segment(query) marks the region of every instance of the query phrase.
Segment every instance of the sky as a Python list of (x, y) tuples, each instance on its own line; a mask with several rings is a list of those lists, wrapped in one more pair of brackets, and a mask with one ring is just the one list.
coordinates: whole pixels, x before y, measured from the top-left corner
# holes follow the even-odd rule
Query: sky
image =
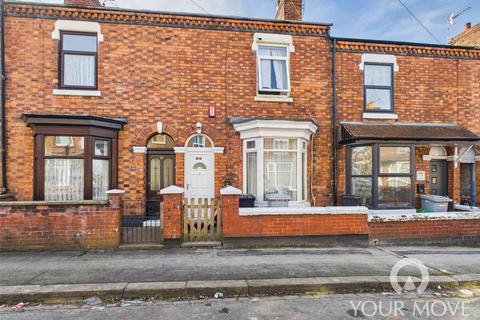
[[(304, 21), (333, 23), (332, 36), (342, 37), (432, 43), (437, 42), (408, 12), (397, 0), (305, 0), (305, 6)], [(206, 13), (193, 3), (198, 4), (210, 14), (272, 19), (274, 15), (275, 7), (275, 0), (112, 0), (106, 4), (115, 7), (193, 13)], [(402, 0), (418, 18), (434, 35), (442, 44), (446, 44), (448, 35), (453, 36), (462, 31), (465, 22), (480, 23), (480, 0)], [(457, 19), (455, 25), (451, 26), (449, 32), (447, 21), (450, 14), (458, 12), (468, 7), (473, 7), (470, 11)], [(40, 2), (63, 2), (60, 0), (36, 0)]]

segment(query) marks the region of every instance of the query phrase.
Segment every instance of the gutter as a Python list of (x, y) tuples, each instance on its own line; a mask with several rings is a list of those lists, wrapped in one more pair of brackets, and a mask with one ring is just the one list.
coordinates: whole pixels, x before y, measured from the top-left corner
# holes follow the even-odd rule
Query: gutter
[(0, 62), (1, 96), (0, 106), (1, 120), (1, 160), (2, 189), (1, 193), (4, 194), (8, 192), (7, 183), (6, 169), (7, 161), (7, 156), (6, 125), (6, 81), (5, 62), (4, 39), (5, 35), (4, 28), (5, 6), (5, 2), (2, 0), (0, 0), (0, 29), (1, 27), (0, 36)]
[(332, 156), (332, 170), (333, 174), (331, 183), (332, 187), (332, 191), (333, 205), (337, 206), (338, 201), (337, 188), (338, 173), (337, 166), (337, 105), (336, 82), (336, 51), (337, 39), (332, 37), (333, 44), (332, 51), (332, 84), (333, 88), (332, 105)]

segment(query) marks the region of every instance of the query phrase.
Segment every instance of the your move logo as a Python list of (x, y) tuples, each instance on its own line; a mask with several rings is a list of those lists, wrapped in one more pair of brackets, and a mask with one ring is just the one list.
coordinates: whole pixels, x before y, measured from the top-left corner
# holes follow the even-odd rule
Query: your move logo
[[(410, 258), (404, 258), (396, 263), (391, 270), (390, 275), (390, 282), (392, 287), (397, 293), (408, 292), (416, 292), (421, 295), (426, 289), (428, 285), (429, 281), (429, 273), (427, 267), (420, 261), (416, 259)], [(403, 287), (400, 284), (399, 277), (399, 272), (403, 269), (409, 268), (408, 274), (405, 279)], [(420, 274), (421, 282), (416, 284), (410, 275), (412, 273), (411, 269), (417, 269)]]

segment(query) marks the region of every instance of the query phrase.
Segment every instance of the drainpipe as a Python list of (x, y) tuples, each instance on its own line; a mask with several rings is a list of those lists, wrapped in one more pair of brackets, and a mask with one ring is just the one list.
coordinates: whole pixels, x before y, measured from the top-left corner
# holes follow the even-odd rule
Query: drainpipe
[(5, 4), (3, 0), (0, 0), (0, 11), (1, 9), (0, 18), (0, 29), (1, 27), (0, 36), (0, 62), (1, 96), (0, 108), (1, 116), (1, 155), (2, 177), (2, 194), (7, 193), (8, 190), (7, 185), (6, 168), (7, 160), (7, 156), (6, 129), (6, 83), (5, 62), (4, 39), (5, 34), (4, 30), (4, 26)]
[(336, 206), (338, 202), (337, 191), (337, 180), (338, 176), (337, 163), (337, 105), (336, 82), (336, 51), (337, 39), (333, 37), (332, 60), (332, 84), (333, 88), (332, 107), (332, 161), (332, 170), (333, 174), (332, 179), (332, 191), (333, 205)]

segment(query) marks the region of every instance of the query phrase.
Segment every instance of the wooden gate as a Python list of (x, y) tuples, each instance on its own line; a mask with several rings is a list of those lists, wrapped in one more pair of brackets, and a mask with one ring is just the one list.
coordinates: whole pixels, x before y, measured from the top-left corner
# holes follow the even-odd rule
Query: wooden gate
[(212, 199), (199, 199), (196, 201), (193, 199), (184, 199), (183, 214), (183, 242), (217, 242), (222, 240), (222, 225), (220, 201)]

